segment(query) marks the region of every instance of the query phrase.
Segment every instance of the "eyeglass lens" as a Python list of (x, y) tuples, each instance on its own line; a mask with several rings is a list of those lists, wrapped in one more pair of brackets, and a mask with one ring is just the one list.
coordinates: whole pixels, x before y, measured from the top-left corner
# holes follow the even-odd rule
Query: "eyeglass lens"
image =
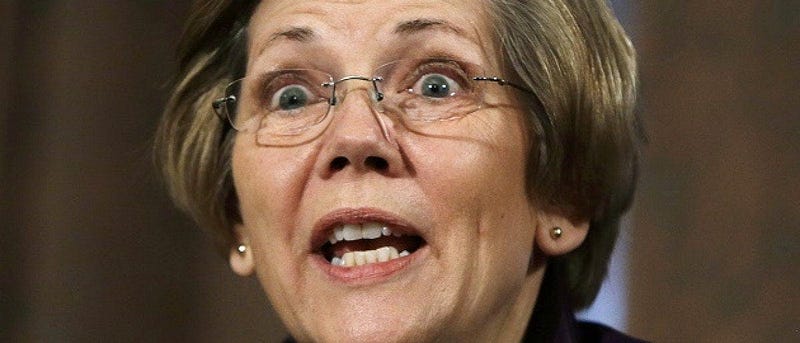
[[(225, 110), (232, 126), (239, 132), (254, 132), (275, 136), (279, 141), (291, 136), (301, 136), (327, 118), (335, 99), (341, 101), (348, 87), (336, 81), (336, 87), (331, 87), (335, 79), (328, 73), (311, 69), (286, 69), (268, 72), (263, 74), (234, 81), (226, 89), (226, 97), (233, 96), (234, 101), (227, 104)], [(459, 118), (480, 109), (482, 101), (480, 83), (474, 81), (471, 77), (483, 74), (477, 65), (445, 59), (406, 59), (388, 63), (378, 68), (374, 73), (378, 90), (384, 97), (374, 109), (380, 112), (391, 112), (405, 121), (426, 123)], [(364, 82), (362, 78), (341, 83)]]

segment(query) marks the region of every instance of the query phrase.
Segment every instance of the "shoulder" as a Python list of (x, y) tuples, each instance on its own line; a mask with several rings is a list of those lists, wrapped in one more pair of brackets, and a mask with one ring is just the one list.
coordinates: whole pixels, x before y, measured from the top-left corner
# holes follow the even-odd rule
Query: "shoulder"
[(646, 341), (631, 337), (612, 328), (598, 323), (583, 321), (578, 321), (576, 327), (576, 333), (578, 337), (577, 342), (584, 342), (615, 343), (633, 343), (648, 342)]

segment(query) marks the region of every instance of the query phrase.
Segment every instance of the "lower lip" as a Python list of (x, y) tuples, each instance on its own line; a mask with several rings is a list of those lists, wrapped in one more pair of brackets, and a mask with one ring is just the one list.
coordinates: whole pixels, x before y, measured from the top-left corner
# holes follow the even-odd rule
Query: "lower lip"
[(411, 267), (426, 256), (428, 252), (428, 246), (425, 245), (409, 255), (388, 261), (358, 266), (350, 267), (334, 266), (322, 256), (314, 253), (312, 258), (315, 264), (328, 276), (336, 282), (352, 285), (367, 285), (382, 282)]

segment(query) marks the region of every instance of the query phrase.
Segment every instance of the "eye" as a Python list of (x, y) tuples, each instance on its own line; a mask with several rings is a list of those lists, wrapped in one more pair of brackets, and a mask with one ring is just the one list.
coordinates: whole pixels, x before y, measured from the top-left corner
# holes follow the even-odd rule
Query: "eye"
[(470, 92), (470, 84), (468, 74), (459, 62), (448, 60), (410, 60), (400, 64), (395, 72), (404, 74), (402, 83), (406, 83), (410, 87), (404, 87), (408, 92), (430, 100), (443, 100), (460, 96)]
[(432, 98), (445, 98), (454, 95), (460, 91), (460, 86), (456, 81), (449, 77), (441, 74), (424, 74), (414, 86), (413, 89), (424, 96)]
[(302, 108), (308, 105), (311, 94), (308, 89), (300, 85), (287, 85), (277, 90), (273, 95), (269, 106), (272, 111), (289, 111)]
[(289, 114), (294, 115), (312, 106), (325, 101), (330, 91), (321, 85), (330, 80), (330, 76), (323, 72), (307, 69), (287, 69), (266, 74), (257, 85), (259, 89), (258, 93), (259, 105), (263, 112), (284, 115)]

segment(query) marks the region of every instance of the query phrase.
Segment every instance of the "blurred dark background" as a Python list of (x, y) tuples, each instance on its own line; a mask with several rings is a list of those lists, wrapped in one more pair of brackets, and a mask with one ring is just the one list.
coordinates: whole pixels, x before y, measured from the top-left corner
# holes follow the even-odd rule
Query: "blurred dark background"
[[(189, 1), (9, 1), (0, 4), (0, 342), (74, 341), (278, 341), (283, 334), (255, 280), (234, 277), (225, 260), (214, 254), (210, 241), (170, 204), (155, 174), (150, 155), (152, 137), (174, 69), (173, 53)], [(615, 1), (640, 53), (642, 89), (641, 111), (649, 136), (637, 199), (630, 221), (628, 333), (661, 342), (800, 342), (800, 71), (800, 1), (697, 0), (693, 1), (651, 0), (647, 1)]]

